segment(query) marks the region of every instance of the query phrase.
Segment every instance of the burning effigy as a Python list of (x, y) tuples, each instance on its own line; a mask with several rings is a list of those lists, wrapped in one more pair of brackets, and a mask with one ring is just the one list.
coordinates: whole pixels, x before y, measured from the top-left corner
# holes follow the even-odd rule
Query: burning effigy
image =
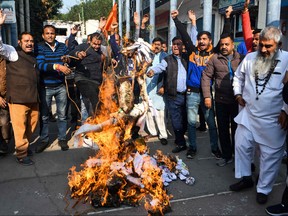
[[(82, 146), (92, 148), (96, 150), (96, 155), (88, 159), (85, 163), (81, 165), (81, 170), (77, 172), (75, 166), (72, 167), (68, 176), (68, 183), (71, 194), (71, 198), (76, 199), (77, 203), (81, 200), (88, 202), (89, 201), (93, 207), (118, 207), (122, 204), (136, 206), (144, 203), (145, 209), (152, 215), (162, 215), (171, 209), (170, 202), (172, 195), (168, 195), (166, 188), (169, 182), (182, 175), (184, 177), (190, 174), (187, 168), (179, 168), (179, 158), (175, 157), (163, 155), (161, 151), (157, 151), (153, 156), (149, 156), (149, 150), (145, 142), (144, 138), (138, 135), (138, 131), (137, 122), (142, 119), (148, 108), (148, 98), (146, 90), (145, 75), (146, 70), (151, 62), (151, 46), (140, 38), (136, 43), (122, 50), (123, 56), (126, 59), (129, 53), (134, 66), (131, 74), (121, 73), (116, 74), (113, 67), (109, 67), (105, 72), (103, 82), (100, 89), (100, 103), (96, 116), (87, 120), (87, 122), (77, 130), (74, 136), (76, 147)], [(135, 105), (133, 91), (135, 79), (138, 83), (140, 88), (140, 96), (141, 100)], [(180, 160), (180, 165), (183, 164)]]

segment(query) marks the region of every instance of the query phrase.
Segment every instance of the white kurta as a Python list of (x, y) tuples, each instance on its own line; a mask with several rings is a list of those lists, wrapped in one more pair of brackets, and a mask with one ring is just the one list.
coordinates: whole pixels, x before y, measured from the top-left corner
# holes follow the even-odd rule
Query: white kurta
[[(286, 136), (286, 131), (283, 130), (278, 122), (278, 118), (282, 109), (286, 110), (287, 106), (285, 106), (282, 97), (283, 79), (288, 68), (288, 53), (283, 51), (279, 51), (276, 55), (276, 59), (278, 62), (263, 92), (259, 96), (257, 101), (256, 86), (253, 68), (257, 54), (257, 52), (248, 54), (236, 71), (233, 82), (234, 91), (234, 95), (241, 94), (246, 103), (234, 120), (238, 125), (235, 136), (235, 177), (240, 178), (244, 176), (251, 176), (251, 168), (250, 168), (252, 157), (254, 156), (253, 151), (257, 145), (259, 145), (260, 153), (260, 167), (259, 178), (257, 186), (257, 192), (260, 193), (269, 194), (271, 191), (279, 169), (284, 149), (284, 145)], [(261, 86), (258, 89), (259, 93), (262, 89)]]
[[(253, 133), (253, 136), (256, 142), (269, 146), (272, 148), (278, 148), (284, 144), (286, 133), (281, 127), (278, 122), (278, 118), (282, 108), (284, 109), (284, 103), (282, 97), (283, 79), (288, 68), (288, 53), (284, 51), (278, 51), (276, 58), (279, 61), (265, 88), (264, 92), (260, 95), (256, 101), (256, 87), (253, 67), (258, 52), (254, 52), (247, 55), (236, 71), (233, 82), (234, 91), (234, 95), (241, 94), (246, 103), (245, 107), (238, 114), (235, 119), (235, 122), (244, 126)], [(259, 92), (261, 91), (262, 87), (260, 87)]]

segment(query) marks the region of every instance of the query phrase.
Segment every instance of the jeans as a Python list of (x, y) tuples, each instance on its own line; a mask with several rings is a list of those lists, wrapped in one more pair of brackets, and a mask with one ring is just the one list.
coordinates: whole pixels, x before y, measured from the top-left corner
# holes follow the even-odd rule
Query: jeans
[(184, 137), (187, 127), (187, 121), (185, 105), (186, 101), (185, 99), (185, 95), (183, 95), (177, 94), (176, 97), (168, 97), (167, 101), (168, 103), (168, 109), (173, 129), (175, 136), (175, 144), (179, 146), (186, 146), (186, 141)]
[[(188, 128), (189, 148), (196, 151), (197, 150), (196, 139), (196, 125), (198, 114), (198, 108), (200, 104), (200, 106), (203, 112), (205, 120), (206, 120), (208, 127), (210, 140), (211, 150), (214, 151), (218, 150), (218, 138), (217, 129), (215, 121), (215, 116), (213, 106), (211, 109), (207, 109), (204, 103), (203, 93), (190, 92), (192, 93), (188, 93), (186, 97), (187, 101), (186, 103), (187, 109)], [(212, 100), (212, 106), (213, 104), (213, 98)]]
[(41, 87), (40, 92), (40, 97), (41, 101), (40, 110), (42, 124), (41, 125), (41, 131), (40, 138), (41, 142), (49, 142), (49, 108), (51, 107), (52, 97), (54, 96), (56, 103), (57, 124), (58, 128), (58, 140), (66, 140), (67, 122), (66, 110), (67, 104), (67, 96), (66, 89), (64, 85), (59, 85), (61, 86), (53, 87)]
[[(232, 104), (227, 104), (216, 102), (215, 105), (216, 109), (217, 123), (218, 127), (220, 144), (221, 144), (222, 156), (223, 158), (228, 160), (232, 158), (232, 155), (234, 151), (235, 145), (235, 133), (237, 126), (236, 122), (234, 120), (238, 113), (238, 105), (236, 102)], [(231, 135), (230, 132), (230, 125), (231, 127)]]

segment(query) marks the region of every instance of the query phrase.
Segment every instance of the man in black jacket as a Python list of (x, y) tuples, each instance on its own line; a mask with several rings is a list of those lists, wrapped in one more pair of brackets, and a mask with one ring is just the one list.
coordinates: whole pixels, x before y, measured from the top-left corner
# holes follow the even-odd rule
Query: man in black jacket
[(148, 77), (152, 77), (155, 73), (158, 74), (164, 72), (164, 86), (165, 94), (167, 97), (167, 103), (171, 121), (175, 136), (175, 141), (176, 147), (172, 151), (173, 153), (177, 153), (186, 149), (186, 141), (184, 137), (187, 128), (186, 109), (186, 102), (185, 98), (186, 92), (187, 66), (187, 62), (181, 57), (182, 51), (182, 46), (183, 44), (181, 38), (175, 36), (172, 41), (172, 54), (166, 57), (158, 64), (151, 68), (151, 70), (147, 72)]
[[(92, 105), (92, 113), (94, 114), (96, 113), (97, 105), (99, 101), (99, 87), (102, 82), (102, 73), (103, 63), (105, 56), (101, 50), (102, 36), (98, 33), (92, 33), (90, 40), (91, 40), (89, 44), (84, 43), (77, 46), (74, 50), (70, 52), (70, 55), (75, 56), (80, 59), (76, 62), (75, 75), (75, 83), (81, 94), (83, 98), (88, 99)], [(89, 111), (89, 106), (85, 108)]]

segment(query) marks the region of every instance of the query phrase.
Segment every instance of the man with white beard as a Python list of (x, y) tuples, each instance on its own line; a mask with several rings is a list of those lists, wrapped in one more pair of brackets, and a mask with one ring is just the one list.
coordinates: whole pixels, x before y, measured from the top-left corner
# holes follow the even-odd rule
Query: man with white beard
[(254, 183), (251, 174), (251, 160), (253, 156), (253, 150), (258, 144), (260, 151), (260, 156), (259, 179), (257, 185), (257, 194), (256, 199), (259, 204), (263, 204), (267, 202), (268, 195), (272, 190), (273, 184), (277, 176), (284, 150), (284, 145), (286, 136), (287, 116), (288, 110), (284, 103), (282, 98), (283, 80), (287, 72), (288, 60), (288, 53), (279, 49), (281, 36), (280, 30), (271, 26), (263, 29), (260, 34), (259, 51), (248, 54), (237, 69), (235, 73), (233, 84), (234, 93), (237, 101), (243, 108), (235, 118), (235, 122), (238, 124), (235, 136), (235, 178), (242, 178), (240, 182), (229, 186), (232, 191), (240, 191), (244, 189), (253, 187)]

